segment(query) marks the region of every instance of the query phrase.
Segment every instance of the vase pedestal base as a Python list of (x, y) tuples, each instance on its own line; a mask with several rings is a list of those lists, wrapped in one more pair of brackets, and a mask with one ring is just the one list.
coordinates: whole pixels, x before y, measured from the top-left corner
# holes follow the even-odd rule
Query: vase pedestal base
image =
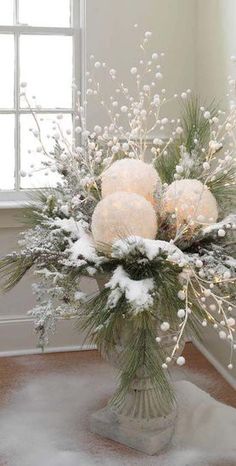
[(175, 410), (167, 416), (154, 419), (155, 420), (145, 421), (134, 419), (116, 414), (109, 406), (92, 414), (90, 420), (90, 425), (91, 431), (101, 436), (105, 437), (142, 452), (151, 455), (157, 454), (167, 446), (171, 439), (174, 429), (176, 414)]

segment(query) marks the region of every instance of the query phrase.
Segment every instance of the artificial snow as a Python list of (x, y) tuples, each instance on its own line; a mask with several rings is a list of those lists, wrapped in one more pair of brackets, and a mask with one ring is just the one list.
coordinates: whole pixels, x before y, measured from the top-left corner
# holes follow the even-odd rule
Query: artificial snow
[(206, 227), (202, 228), (202, 233), (204, 236), (207, 235), (211, 234), (218, 231), (220, 229), (229, 227), (233, 229), (234, 231), (236, 228), (236, 214), (231, 214), (219, 222), (215, 223), (212, 224)]
[(65, 232), (70, 233), (73, 238), (78, 238), (83, 235), (83, 229), (81, 224), (81, 220), (80, 222), (77, 221), (72, 217), (68, 218), (63, 218), (65, 219), (56, 218), (51, 220), (51, 226), (57, 229), (61, 229)]
[(236, 259), (229, 257), (231, 258), (228, 258), (224, 261), (225, 265), (226, 265), (231, 268), (236, 270)]
[(57, 218), (52, 220), (51, 224), (53, 228), (57, 229), (61, 229), (65, 232), (69, 233), (71, 237), (69, 240), (70, 245), (67, 249), (68, 257), (63, 263), (69, 266), (71, 265), (78, 266), (86, 265), (88, 261), (98, 265), (103, 261), (102, 257), (97, 255), (94, 242), (91, 234), (86, 233), (85, 226), (82, 221), (77, 221), (71, 217), (67, 219), (63, 219)]
[(118, 301), (122, 295), (125, 295), (126, 300), (132, 307), (136, 313), (146, 309), (153, 305), (153, 301), (152, 292), (154, 288), (154, 280), (150, 278), (139, 280), (134, 280), (130, 279), (128, 275), (125, 271), (122, 266), (118, 266), (115, 270), (111, 278), (105, 287), (111, 289), (111, 291), (108, 302), (108, 307), (115, 307)]
[(101, 261), (101, 259), (96, 253), (95, 246), (92, 238), (91, 235), (86, 234), (84, 233), (81, 237), (74, 242), (71, 242), (71, 244), (67, 251), (69, 254), (69, 260), (71, 260), (74, 264), (81, 265), (81, 259), (85, 265), (87, 262), (91, 262), (97, 264)]
[[(98, 364), (90, 364), (76, 374), (68, 370), (64, 373), (57, 373), (46, 376), (37, 377), (10, 395), (10, 399), (0, 410), (0, 462), (12, 466), (98, 466), (102, 465), (107, 466), (180, 466), (219, 466), (236, 464), (236, 410), (217, 402), (201, 389), (189, 381), (176, 381), (176, 389), (179, 406), (175, 432), (170, 449), (157, 456), (150, 457), (92, 434), (89, 430), (89, 417), (91, 413), (103, 406), (114, 391), (114, 373), (108, 365), (102, 362)], [(209, 380), (202, 380), (201, 376), (192, 376), (185, 371), (186, 376), (200, 385), (205, 387), (209, 385)]]
[(85, 300), (86, 297), (85, 293), (81, 292), (82, 291), (77, 291), (76, 293), (75, 291), (74, 297), (75, 301), (81, 301)]
[(122, 239), (115, 242), (113, 248), (113, 257), (121, 258), (127, 256), (127, 254), (131, 253), (135, 250), (139, 251), (143, 254), (151, 261), (161, 255), (166, 255), (168, 260), (174, 263), (179, 264), (183, 266), (187, 264), (187, 256), (172, 242), (168, 242), (160, 240), (155, 240), (147, 239), (136, 236), (132, 236), (122, 240)]

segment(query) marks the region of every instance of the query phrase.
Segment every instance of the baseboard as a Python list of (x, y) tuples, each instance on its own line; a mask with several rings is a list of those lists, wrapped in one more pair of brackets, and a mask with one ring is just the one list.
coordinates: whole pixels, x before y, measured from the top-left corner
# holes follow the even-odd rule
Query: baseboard
[(1, 314), (0, 317), (0, 327), (9, 324), (16, 324), (20, 322), (22, 323), (27, 322), (33, 322), (33, 318), (30, 316), (26, 314), (24, 315), (17, 315), (11, 314), (13, 315), (7, 315)]
[[(33, 319), (28, 315), (1, 315), (0, 320), (0, 357), (40, 354), (43, 351), (37, 347), (37, 337), (34, 332)], [(50, 346), (45, 349), (45, 353), (79, 351), (91, 350), (97, 347), (94, 345), (84, 343), (84, 335), (76, 329), (72, 320), (62, 320), (58, 321), (56, 334), (51, 337)], [(228, 349), (225, 345), (221, 347), (217, 337), (215, 334), (208, 333), (202, 343), (194, 339), (193, 343), (232, 387), (236, 389), (236, 358), (235, 361), (233, 371), (228, 371), (226, 362)], [(217, 338), (216, 344), (215, 338)], [(204, 343), (206, 341), (207, 346)]]
[[(43, 351), (38, 346), (38, 341), (34, 331), (34, 326), (32, 317), (25, 315), (1, 315), (0, 320), (0, 357), (23, 355), (39, 354)], [(60, 320), (57, 324), (57, 330), (55, 334), (50, 337), (50, 345), (45, 350), (46, 353), (55, 352), (92, 350), (96, 346), (85, 343), (85, 336), (75, 328), (75, 322), (71, 320)]]
[(0, 352), (0, 358), (3, 357), (21, 356), (26, 355), (44, 354), (47, 353), (69, 352), (84, 351), (94, 350), (96, 349), (96, 345), (80, 345), (74, 346), (70, 345), (72, 346), (51, 347), (47, 347), (43, 352), (40, 348), (30, 349), (17, 350), (3, 351)]

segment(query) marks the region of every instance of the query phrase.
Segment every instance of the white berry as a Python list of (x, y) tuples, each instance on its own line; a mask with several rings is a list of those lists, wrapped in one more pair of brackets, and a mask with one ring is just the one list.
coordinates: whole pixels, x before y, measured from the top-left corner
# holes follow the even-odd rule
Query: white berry
[(183, 356), (179, 356), (181, 357), (178, 357), (176, 363), (177, 361), (177, 365), (181, 366), (185, 364), (185, 362), (186, 362), (184, 357)]
[(177, 316), (180, 318), (184, 318), (185, 316), (185, 310), (184, 309), (180, 309), (179, 311), (178, 309)]
[(224, 331), (220, 331), (219, 334), (220, 339), (225, 340), (226, 338), (226, 333)]
[(180, 300), (184, 300), (185, 298), (185, 292), (182, 290), (180, 290), (177, 295)]
[(169, 330), (170, 328), (170, 324), (167, 322), (163, 322), (160, 327), (161, 327), (161, 330), (164, 331), (164, 332)]

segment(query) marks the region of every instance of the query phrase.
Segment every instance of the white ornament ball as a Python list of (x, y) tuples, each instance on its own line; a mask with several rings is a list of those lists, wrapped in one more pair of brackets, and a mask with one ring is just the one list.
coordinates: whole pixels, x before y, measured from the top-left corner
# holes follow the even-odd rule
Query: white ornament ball
[(102, 196), (103, 198), (117, 191), (122, 191), (139, 194), (146, 198), (149, 201), (154, 204), (154, 199), (153, 195), (156, 190), (160, 192), (161, 183), (160, 179), (155, 169), (151, 165), (139, 160), (129, 159), (122, 159), (115, 162), (102, 174)]
[(92, 217), (92, 224), (91, 226), (94, 239), (97, 244), (102, 243), (111, 245), (113, 243), (117, 240), (131, 236), (139, 236), (145, 238), (153, 239), (156, 237), (157, 229), (157, 221), (155, 212), (153, 206), (143, 197), (135, 193), (117, 192), (106, 197), (97, 204)]
[(185, 223), (190, 223), (192, 227), (201, 224), (207, 224), (216, 223), (218, 216), (218, 210), (217, 203), (215, 198), (206, 185), (203, 185), (199, 180), (191, 179), (176, 180), (168, 187), (165, 193), (163, 201), (163, 211), (171, 214), (175, 213), (178, 227)]

